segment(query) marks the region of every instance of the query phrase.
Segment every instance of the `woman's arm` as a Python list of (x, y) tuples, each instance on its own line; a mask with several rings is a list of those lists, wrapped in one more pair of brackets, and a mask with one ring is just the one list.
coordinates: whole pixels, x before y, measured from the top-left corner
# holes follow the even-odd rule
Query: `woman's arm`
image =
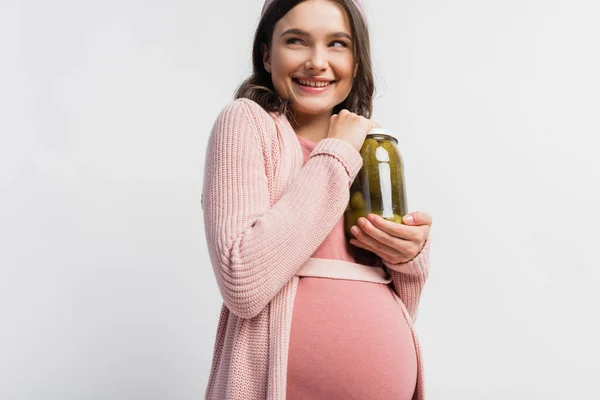
[(274, 181), (267, 178), (275, 172), (267, 142), (276, 140), (276, 129), (273, 119), (259, 106), (250, 100), (242, 99), (233, 102), (222, 111), (214, 125), (207, 148), (202, 202), (208, 248), (218, 285), (226, 306), (235, 314), (243, 318), (251, 318), (259, 314), (314, 252), (326, 237), (342, 215), (347, 205), (350, 185), (362, 165), (360, 153), (342, 139), (324, 139), (318, 143), (307, 162), (279, 200), (271, 206), (272, 189), (268, 186)]
[(431, 238), (428, 238), (421, 252), (413, 259), (404, 263), (392, 264), (382, 261), (387, 269), (392, 279), (392, 284), (395, 292), (403, 302), (413, 322), (415, 322), (417, 317), (419, 301), (423, 287), (428, 277), (429, 267), (429, 258)]

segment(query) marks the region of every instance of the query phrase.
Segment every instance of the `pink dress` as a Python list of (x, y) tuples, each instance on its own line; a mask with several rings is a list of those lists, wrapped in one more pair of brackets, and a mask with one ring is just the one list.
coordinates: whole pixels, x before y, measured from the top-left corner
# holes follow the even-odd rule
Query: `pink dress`
[[(417, 379), (417, 361), (414, 341), (408, 326), (391, 292), (391, 287), (383, 284), (357, 281), (302, 277), (299, 281), (294, 305), (289, 347), (287, 381), (287, 400), (349, 400), (353, 399), (410, 400), (413, 396)], [(340, 260), (367, 265), (381, 265), (381, 260), (373, 254), (350, 245), (344, 237), (343, 216), (312, 257), (317, 258)], [(298, 136), (306, 162), (316, 144)]]

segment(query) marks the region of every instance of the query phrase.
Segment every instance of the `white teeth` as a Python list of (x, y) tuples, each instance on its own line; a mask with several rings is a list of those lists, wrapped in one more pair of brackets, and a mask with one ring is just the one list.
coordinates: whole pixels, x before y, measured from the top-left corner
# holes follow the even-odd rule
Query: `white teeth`
[(298, 79), (298, 82), (303, 85), (305, 86), (318, 87), (325, 87), (329, 85), (331, 83), (327, 81), (314, 81), (304, 80)]

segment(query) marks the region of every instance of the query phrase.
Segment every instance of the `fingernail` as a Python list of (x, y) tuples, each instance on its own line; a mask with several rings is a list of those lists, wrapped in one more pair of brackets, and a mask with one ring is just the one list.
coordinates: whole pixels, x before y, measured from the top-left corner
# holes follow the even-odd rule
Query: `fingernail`
[(373, 214), (369, 214), (368, 217), (368, 218), (371, 222), (375, 222), (376, 218), (377, 217)]
[(411, 215), (407, 215), (401, 218), (404, 223), (413, 223), (414, 221), (414, 217)]
[(361, 227), (364, 227), (366, 223), (365, 219), (362, 217), (360, 218), (359, 218), (358, 222)]
[(355, 235), (357, 235), (359, 233), (359, 229), (355, 226), (354, 225), (351, 229), (351, 232)]

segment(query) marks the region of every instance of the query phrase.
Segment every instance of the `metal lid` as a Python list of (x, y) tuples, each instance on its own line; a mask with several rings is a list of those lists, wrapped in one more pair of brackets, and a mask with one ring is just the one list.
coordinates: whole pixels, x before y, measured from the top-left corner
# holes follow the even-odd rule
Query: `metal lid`
[(397, 134), (392, 131), (388, 129), (380, 128), (374, 128), (369, 131), (367, 135), (371, 135), (380, 134), (387, 135), (393, 137), (398, 142), (399, 142), (399, 138), (398, 134)]

